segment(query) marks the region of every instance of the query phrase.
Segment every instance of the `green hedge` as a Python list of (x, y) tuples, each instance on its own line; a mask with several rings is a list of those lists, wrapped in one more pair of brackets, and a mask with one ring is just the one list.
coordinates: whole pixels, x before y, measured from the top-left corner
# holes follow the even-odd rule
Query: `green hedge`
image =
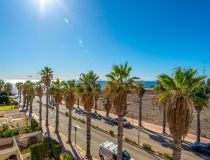
[(50, 152), (50, 143), (48, 142), (43, 142), (45, 143), (41, 143), (35, 144), (30, 147), (31, 153), (31, 160), (40, 160), (45, 158), (48, 157), (48, 156)]
[(59, 144), (52, 143), (52, 148), (51, 149), (53, 156), (55, 159), (55, 160), (59, 160), (60, 155), (62, 152), (62, 146), (63, 145)]
[(67, 153), (65, 153), (65, 152), (60, 155), (60, 160), (76, 160), (76, 159), (72, 157)]
[(6, 130), (1, 133), (0, 134), (1, 137), (5, 138), (14, 136), (19, 134), (19, 129), (9, 129), (7, 130)]

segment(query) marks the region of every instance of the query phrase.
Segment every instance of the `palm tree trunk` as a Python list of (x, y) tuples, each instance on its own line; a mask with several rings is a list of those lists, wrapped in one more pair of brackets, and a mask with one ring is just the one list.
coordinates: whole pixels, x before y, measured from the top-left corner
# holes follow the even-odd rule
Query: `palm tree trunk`
[(88, 111), (87, 114), (87, 134), (86, 138), (87, 144), (86, 152), (86, 156), (89, 160), (91, 157), (90, 149), (91, 143), (91, 111)]
[(173, 160), (181, 160), (181, 139), (174, 139), (174, 143), (173, 156)]
[(22, 109), (24, 109), (26, 104), (26, 98), (27, 97), (23, 96), (23, 104)]
[(166, 106), (164, 104), (163, 109), (163, 132), (165, 135), (166, 131)]
[(79, 98), (78, 96), (77, 101), (77, 108), (81, 108), (78, 106), (80, 105)]
[(56, 124), (55, 133), (58, 134), (59, 120), (59, 104), (56, 104)]
[(49, 100), (48, 102), (49, 96), (49, 88), (47, 85), (46, 90), (46, 120), (45, 125), (48, 126), (49, 125), (48, 121), (49, 107), (49, 103), (48, 105)]
[(26, 110), (28, 110), (29, 104), (29, 97), (27, 95), (26, 98), (27, 96), (26, 101), (27, 99), (26, 106)]
[(200, 111), (198, 108), (197, 113), (197, 139), (196, 137), (198, 143), (199, 141), (200, 143), (200, 136), (201, 132), (200, 125)]
[(22, 95), (20, 91), (20, 104), (22, 100)]
[(118, 160), (122, 160), (122, 155), (123, 141), (123, 116), (122, 115), (118, 115), (118, 147), (117, 158)]
[(72, 122), (72, 107), (69, 106), (69, 120), (68, 133), (68, 143), (71, 143), (71, 136)]
[(109, 117), (109, 111), (106, 111), (106, 117)]
[(139, 97), (139, 115), (138, 126), (141, 127), (142, 127), (142, 97)]
[(98, 98), (95, 96), (94, 101), (95, 101), (94, 105), (95, 103), (95, 113), (97, 113), (97, 102)]
[(42, 97), (40, 95), (39, 100), (39, 125), (42, 126)]
[(32, 105), (33, 101), (31, 100), (30, 99), (29, 106), (30, 104), (29, 113), (29, 118), (32, 118)]

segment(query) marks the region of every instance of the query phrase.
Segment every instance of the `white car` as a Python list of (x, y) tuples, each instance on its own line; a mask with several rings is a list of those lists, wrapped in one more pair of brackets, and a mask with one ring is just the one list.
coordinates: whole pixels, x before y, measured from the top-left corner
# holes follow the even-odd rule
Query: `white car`
[[(116, 145), (113, 143), (109, 141), (107, 141), (103, 143), (100, 146), (99, 151), (99, 155), (101, 160), (117, 160), (117, 145)], [(122, 160), (134, 160), (124, 148), (123, 151), (123, 156)]]

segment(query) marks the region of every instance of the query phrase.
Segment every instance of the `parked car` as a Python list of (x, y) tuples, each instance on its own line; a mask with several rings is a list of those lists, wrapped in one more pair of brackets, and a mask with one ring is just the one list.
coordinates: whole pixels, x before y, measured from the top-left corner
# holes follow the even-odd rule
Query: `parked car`
[(104, 117), (103, 119), (105, 123), (112, 125), (115, 125), (115, 123), (114, 123), (112, 118), (110, 117)]
[(102, 116), (98, 114), (94, 113), (91, 113), (92, 118), (100, 120), (102, 119)]
[(191, 146), (191, 147), (194, 151), (206, 154), (210, 155), (210, 143), (206, 144), (197, 142), (195, 144), (194, 142)]
[[(123, 119), (123, 126), (125, 127), (129, 127), (131, 125), (130, 122), (125, 119)], [(116, 119), (113, 119), (113, 123), (118, 124), (118, 118), (114, 118)]]
[(75, 113), (82, 115), (85, 115), (86, 113), (86, 112), (79, 108), (76, 108), (75, 111)]
[[(107, 141), (105, 142), (100, 145), (99, 152), (99, 156), (101, 160), (117, 160), (117, 145), (116, 145), (113, 143), (109, 141)], [(123, 151), (123, 156), (122, 160), (134, 160), (124, 148)]]

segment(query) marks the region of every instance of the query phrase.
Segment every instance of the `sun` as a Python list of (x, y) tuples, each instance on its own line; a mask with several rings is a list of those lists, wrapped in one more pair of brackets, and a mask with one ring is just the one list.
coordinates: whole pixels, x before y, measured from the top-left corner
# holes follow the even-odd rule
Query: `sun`
[(45, 14), (46, 10), (50, 11), (49, 10), (53, 11), (57, 8), (65, 9), (64, 5), (62, 1), (63, 0), (39, 0), (39, 4), (40, 12), (41, 15)]

